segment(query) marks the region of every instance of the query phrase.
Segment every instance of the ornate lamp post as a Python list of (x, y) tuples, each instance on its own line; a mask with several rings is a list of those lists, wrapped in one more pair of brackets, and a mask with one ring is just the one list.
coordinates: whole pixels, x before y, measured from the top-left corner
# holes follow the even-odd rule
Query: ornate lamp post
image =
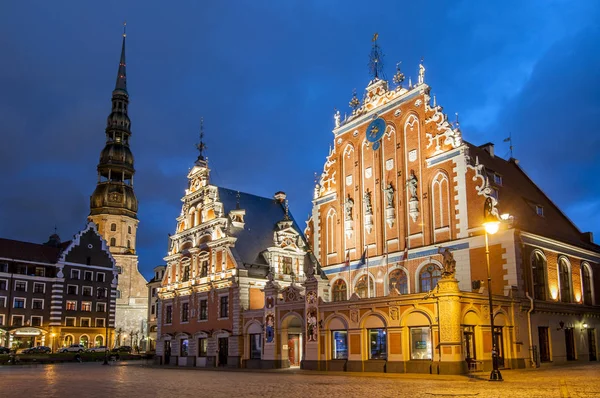
[(493, 305), (492, 296), (491, 279), (489, 249), (489, 242), (488, 235), (496, 233), (499, 229), (500, 221), (493, 215), (491, 211), (493, 207), (492, 199), (488, 197), (485, 202), (484, 207), (484, 221), (483, 225), (485, 230), (485, 248), (487, 268), (487, 272), (488, 286), (487, 284), (489, 304), (492, 345), (492, 359), (493, 367), (489, 381), (504, 381), (498, 367), (498, 354), (496, 341), (494, 333), (495, 329), (494, 324)]

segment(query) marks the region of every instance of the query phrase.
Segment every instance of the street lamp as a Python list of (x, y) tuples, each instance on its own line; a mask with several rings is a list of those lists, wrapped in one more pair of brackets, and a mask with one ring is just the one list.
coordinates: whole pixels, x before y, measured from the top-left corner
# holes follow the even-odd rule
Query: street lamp
[(484, 221), (483, 225), (485, 230), (485, 248), (487, 268), (488, 290), (489, 305), (492, 346), (492, 359), (493, 367), (489, 381), (504, 381), (498, 367), (498, 361), (497, 359), (498, 355), (495, 335), (492, 295), (490, 266), (489, 247), (489, 242), (488, 235), (498, 233), (500, 222), (492, 213), (493, 203), (491, 198), (489, 196), (484, 203)]

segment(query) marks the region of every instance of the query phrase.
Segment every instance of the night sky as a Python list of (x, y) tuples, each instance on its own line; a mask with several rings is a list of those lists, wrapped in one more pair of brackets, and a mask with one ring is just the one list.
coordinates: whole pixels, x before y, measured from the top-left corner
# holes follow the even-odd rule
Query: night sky
[(378, 32), (387, 77), (390, 81), (397, 62), (402, 61), (402, 72), (416, 80), (419, 60), (424, 56), (427, 82), (451, 120), (458, 111), (464, 139), (475, 144), (495, 141), (497, 154), (508, 158), (509, 146), (502, 140), (512, 133), (515, 155), (524, 169), (582, 231), (593, 231), (600, 241), (600, 49), (600, 1), (502, 1), (491, 7), (488, 2), (406, 1), (182, 1), (97, 1), (5, 1), (0, 7), (0, 170), (0, 237), (43, 243), (57, 226), (60, 237), (66, 241), (86, 224), (90, 197), (97, 181), (96, 166), (105, 141), (104, 131), (117, 72), (123, 20), (127, 20), (127, 74), (136, 172), (134, 186), (139, 202), (138, 251), (141, 271), (148, 277), (167, 252), (167, 233), (174, 233), (189, 170), (197, 156), (199, 121), (203, 115), (213, 184), (269, 197), (279, 190), (286, 191), (292, 213), (302, 226), (310, 213), (315, 171), (321, 173), (332, 137), (334, 106), (346, 113), (354, 87), (361, 96), (369, 80), (368, 59), (373, 33)]

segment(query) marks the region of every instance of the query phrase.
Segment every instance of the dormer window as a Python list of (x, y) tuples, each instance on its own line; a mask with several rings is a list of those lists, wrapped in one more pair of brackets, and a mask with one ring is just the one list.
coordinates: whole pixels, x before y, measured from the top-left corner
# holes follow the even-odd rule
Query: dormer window
[(543, 206), (539, 205), (536, 205), (535, 208), (537, 216), (544, 217), (544, 210)]
[(503, 184), (502, 176), (496, 173), (494, 173), (493, 176), (494, 184), (500, 186), (504, 185)]

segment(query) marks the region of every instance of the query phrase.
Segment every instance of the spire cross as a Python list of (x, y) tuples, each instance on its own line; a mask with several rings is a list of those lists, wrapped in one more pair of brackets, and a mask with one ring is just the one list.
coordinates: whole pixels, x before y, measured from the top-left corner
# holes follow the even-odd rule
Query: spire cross
[(372, 40), (372, 47), (371, 52), (369, 57), (370, 61), (369, 64), (369, 68), (374, 79), (376, 80), (383, 76), (383, 54), (377, 42), (378, 38), (378, 33), (375, 33)]

